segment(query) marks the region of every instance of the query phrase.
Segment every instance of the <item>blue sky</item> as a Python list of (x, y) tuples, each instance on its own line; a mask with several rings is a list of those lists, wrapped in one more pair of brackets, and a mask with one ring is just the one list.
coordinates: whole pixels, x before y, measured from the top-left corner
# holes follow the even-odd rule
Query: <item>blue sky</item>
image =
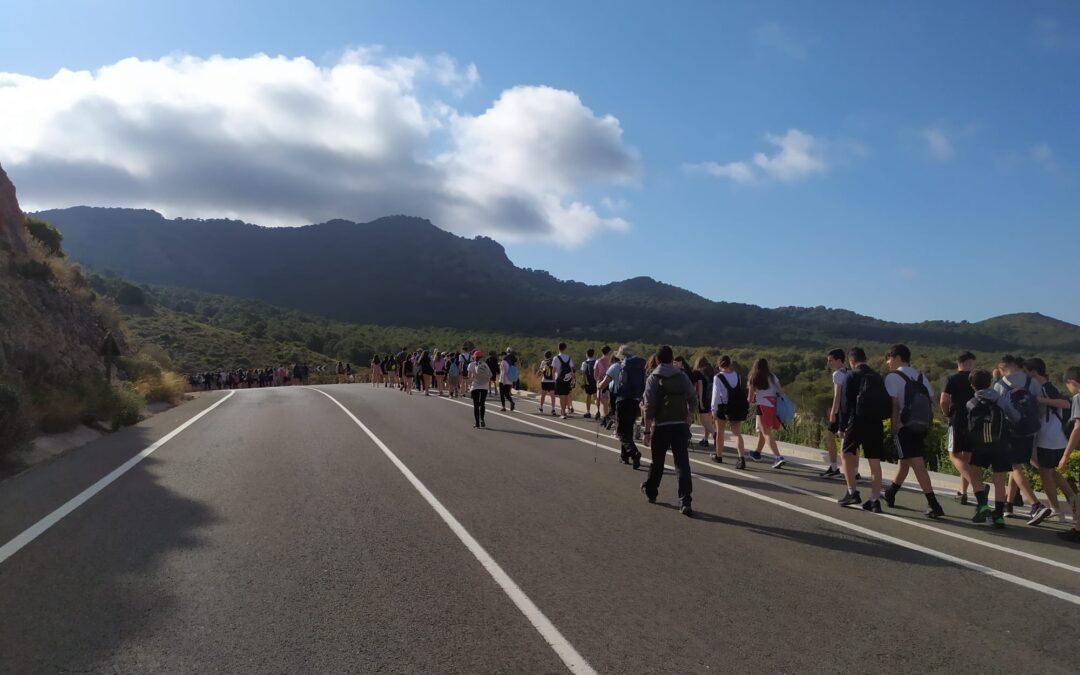
[[(297, 2), (46, 2), (6, 4), (0, 11), (0, 71), (45, 80), (61, 69), (92, 71), (130, 57), (150, 62), (171, 55), (249, 57), (258, 53), (306, 58), (329, 69), (351, 48), (381, 46), (381, 58), (446, 55), (456, 63), (453, 77), (428, 74), (442, 86), (414, 85), (422, 103), (450, 102), (455, 117), (483, 116), (507, 89), (542, 86), (575, 94), (593, 116), (568, 111), (565, 120), (592, 140), (579, 146), (613, 155), (603, 162), (568, 151), (547, 169), (573, 177), (570, 185), (546, 175), (542, 194), (525, 178), (484, 203), (505, 202), (516, 188), (534, 199), (578, 200), (594, 213), (571, 248), (556, 246), (543, 237), (546, 215), (521, 236), (499, 236), (515, 263), (594, 284), (646, 274), (712, 298), (771, 306), (825, 304), (894, 320), (979, 319), (1012, 311), (1036, 311), (1080, 323), (1080, 302), (1071, 297), (1080, 232), (1080, 5), (1070, 2), (897, 3), (829, 2), (678, 3), (678, 7), (642, 2), (539, 3)], [(32, 206), (58, 206), (87, 196), (42, 188), (36, 176), (69, 175), (31, 170), (35, 150), (11, 141), (8, 158), (0, 131), (0, 159)], [(386, 208), (416, 203), (422, 215), (447, 212), (406, 190)], [(563, 208), (551, 237), (573, 238), (575, 219)], [(435, 131), (423, 149), (434, 156), (451, 143)], [(461, 214), (483, 232), (484, 213), (514, 213), (476, 209)], [(471, 190), (494, 177), (479, 172), (453, 189)], [(535, 97), (506, 111), (546, 109), (547, 99)], [(473, 146), (443, 169), (483, 155)], [(614, 117), (622, 136), (614, 140), (604, 116)], [(484, 152), (506, 147), (487, 138), (479, 142)], [(141, 189), (138, 204), (152, 204), (156, 196)], [(473, 135), (488, 133), (497, 124), (476, 124)]]

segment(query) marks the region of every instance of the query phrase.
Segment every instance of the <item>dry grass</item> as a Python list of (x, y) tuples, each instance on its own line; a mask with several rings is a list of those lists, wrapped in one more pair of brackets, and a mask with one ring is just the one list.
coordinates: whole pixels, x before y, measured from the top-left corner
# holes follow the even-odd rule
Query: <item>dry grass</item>
[(152, 374), (144, 376), (134, 383), (135, 390), (149, 403), (166, 402), (175, 405), (181, 401), (186, 388), (186, 382), (184, 378), (174, 372), (164, 371), (156, 375)]

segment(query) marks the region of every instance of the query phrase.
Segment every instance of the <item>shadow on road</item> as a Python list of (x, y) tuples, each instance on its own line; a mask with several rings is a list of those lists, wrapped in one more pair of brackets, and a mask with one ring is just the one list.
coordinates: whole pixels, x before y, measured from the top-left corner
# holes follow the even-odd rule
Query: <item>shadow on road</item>
[[(198, 531), (217, 521), (212, 509), (162, 486), (154, 468), (161, 463), (151, 455), (3, 563), (0, 588), (0, 673), (99, 671), (108, 659), (108, 669), (154, 669), (151, 664), (115, 659), (124, 646), (154, 632), (158, 618), (168, 616), (180, 600), (176, 593), (186, 581), (172, 578), (168, 587), (156, 581), (167, 554), (199, 548), (202, 544)], [(152, 442), (141, 428), (125, 431), (132, 446), (142, 448)]]
[[(951, 563), (885, 542), (851, 533), (836, 535), (817, 529), (802, 530), (763, 525), (701, 511), (695, 510), (690, 520), (741, 528), (753, 533), (850, 555), (861, 555), (891, 561), (905, 562), (934, 567), (952, 566)], [(656, 503), (665, 509), (677, 510), (677, 506), (665, 503)]]

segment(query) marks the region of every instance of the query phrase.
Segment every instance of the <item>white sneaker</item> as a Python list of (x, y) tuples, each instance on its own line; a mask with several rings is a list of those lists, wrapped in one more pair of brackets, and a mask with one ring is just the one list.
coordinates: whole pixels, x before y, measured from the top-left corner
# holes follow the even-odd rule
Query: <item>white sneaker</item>
[(786, 463), (785, 457), (777, 457), (772, 467), (774, 469), (778, 469), (783, 467)]

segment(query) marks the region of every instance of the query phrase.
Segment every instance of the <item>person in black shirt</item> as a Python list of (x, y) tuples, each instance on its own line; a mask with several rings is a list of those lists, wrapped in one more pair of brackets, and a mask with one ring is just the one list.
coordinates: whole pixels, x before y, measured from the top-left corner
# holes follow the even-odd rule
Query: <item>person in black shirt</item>
[[(879, 374), (868, 366), (865, 350), (859, 347), (854, 347), (848, 350), (849, 369), (843, 389), (846, 402), (844, 408), (850, 412), (842, 439), (843, 473), (847, 489), (846, 494), (837, 501), (842, 506), (856, 506), (861, 504), (863, 509), (875, 513), (882, 513), (880, 501), (882, 492), (882, 471), (881, 462), (885, 457), (883, 420), (877, 415), (859, 414), (859, 394), (864, 378), (873, 378), (878, 381), (878, 386), (882, 387)], [(871, 498), (864, 503), (857, 489), (857, 478), (859, 462), (858, 454), (860, 446), (871, 470)]]
[(950, 459), (961, 477), (961, 488), (957, 495), (961, 504), (968, 504), (967, 489), (970, 483), (968, 473), (970, 469), (971, 453), (970, 441), (966, 432), (967, 416), (967, 404), (974, 396), (974, 390), (969, 379), (976, 365), (975, 356), (969, 352), (964, 352), (957, 357), (957, 371), (948, 378), (939, 400), (940, 410), (949, 418), (948, 446)]

